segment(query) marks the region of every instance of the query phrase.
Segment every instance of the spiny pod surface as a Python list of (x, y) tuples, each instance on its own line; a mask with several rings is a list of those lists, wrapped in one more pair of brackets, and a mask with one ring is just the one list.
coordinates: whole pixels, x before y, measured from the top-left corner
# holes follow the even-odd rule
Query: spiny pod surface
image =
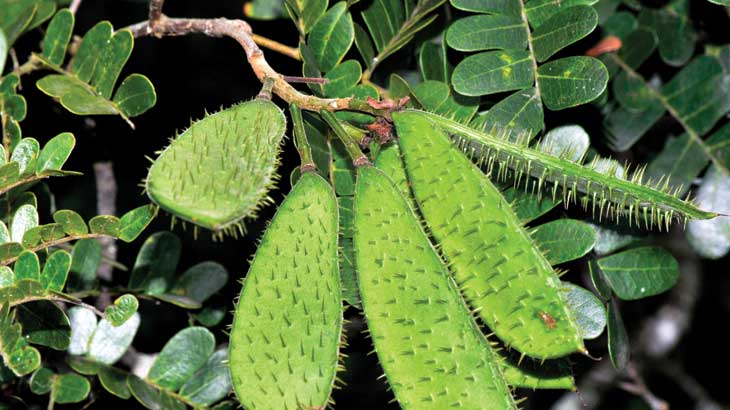
[[(461, 152), (449, 141), (445, 133), (432, 125), (428, 119), (419, 112), (401, 112), (393, 115), (413, 192), (420, 209), (434, 237), (439, 244), (465, 297), (479, 315), (505, 344), (529, 356), (541, 359), (559, 357), (578, 351), (585, 351), (579, 330), (569, 309), (558, 278), (550, 264), (532, 240), (514, 212), (498, 190), (484, 174)], [(551, 317), (550, 323), (545, 321), (544, 317)]]
[(432, 126), (443, 129), (460, 148), (481, 165), (485, 165), (486, 173), (500, 180), (506, 180), (510, 174), (518, 186), (522, 180), (526, 189), (539, 194), (544, 190), (552, 193), (553, 201), (560, 191), (565, 207), (572, 203), (578, 203), (586, 210), (590, 209), (596, 219), (614, 219), (617, 223), (623, 218), (627, 218), (629, 224), (643, 225), (646, 229), (656, 228), (668, 230), (672, 222), (715, 218), (718, 214), (701, 210), (688, 194), (683, 200), (680, 196), (682, 188), (670, 186), (668, 177), (663, 176), (656, 180), (645, 178), (645, 167), (637, 167), (630, 174), (628, 166), (622, 167), (617, 161), (596, 157), (590, 163), (584, 163), (584, 158), (576, 159), (571, 158), (572, 150), (568, 149), (558, 155), (528, 146), (527, 140), (515, 143), (494, 132), (484, 133), (433, 113), (419, 112), (428, 118)]
[(342, 322), (342, 304), (338, 268), (338, 217), (336, 200), (330, 185), (315, 173), (310, 172), (303, 175), (279, 208), (262, 239), (245, 280), (235, 312), (230, 338), (229, 360), (233, 386), (239, 400), (246, 409), (293, 410), (323, 408), (327, 405), (336, 374)]
[(378, 357), (397, 400), (403, 410), (482, 409), (515, 409), (516, 405), (498, 368), (490, 347), (471, 316), (448, 272), (423, 230), (413, 211), (391, 180), (380, 171), (371, 167), (360, 167), (358, 171), (355, 199), (355, 248), (362, 302)]
[(151, 167), (146, 182), (146, 189), (150, 199), (163, 209), (184, 220), (217, 232), (234, 227), (244, 218), (253, 216), (260, 204), (266, 200), (268, 192), (276, 178), (275, 172), (280, 143), (286, 128), (286, 119), (280, 109), (270, 101), (258, 99), (236, 105), (205, 117), (194, 123), (162, 151)]

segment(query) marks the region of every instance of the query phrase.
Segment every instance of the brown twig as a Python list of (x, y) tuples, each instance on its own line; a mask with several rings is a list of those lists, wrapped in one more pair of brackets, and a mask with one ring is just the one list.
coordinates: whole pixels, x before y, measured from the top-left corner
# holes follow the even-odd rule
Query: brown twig
[(351, 97), (343, 98), (322, 98), (302, 93), (292, 87), (283, 77), (268, 64), (263, 53), (254, 40), (252, 30), (249, 24), (242, 20), (231, 20), (223, 18), (205, 19), (169, 18), (162, 14), (152, 27), (151, 21), (138, 23), (127, 28), (131, 31), (135, 38), (151, 35), (156, 37), (169, 36), (179, 36), (194, 33), (200, 33), (213, 37), (229, 37), (237, 41), (243, 48), (250, 66), (259, 80), (263, 82), (267, 78), (274, 79), (273, 93), (289, 103), (295, 102), (303, 109), (314, 111), (327, 110), (327, 111), (352, 110), (365, 112), (377, 115), (381, 111), (371, 107), (364, 101), (357, 100)]
[(288, 46), (278, 42), (262, 36), (252, 33), (252, 37), (255, 42), (260, 46), (276, 52), (294, 59), (300, 62), (302, 59), (298, 48)]
[(163, 15), (162, 11), (164, 0), (151, 0), (149, 6), (149, 16), (148, 14), (149, 21), (149, 25), (151, 28), (155, 28)]

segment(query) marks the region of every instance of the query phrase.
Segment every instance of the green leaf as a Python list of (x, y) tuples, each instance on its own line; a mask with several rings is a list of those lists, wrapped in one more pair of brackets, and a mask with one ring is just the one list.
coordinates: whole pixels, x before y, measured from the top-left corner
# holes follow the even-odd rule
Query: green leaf
[(608, 73), (606, 67), (598, 60), (591, 57), (577, 56), (564, 58), (546, 63), (538, 68), (538, 80), (544, 104), (550, 109), (555, 111), (580, 105), (594, 100), (605, 90), (608, 80)]
[(107, 215), (99, 215), (91, 219), (88, 224), (90, 229), (91, 233), (96, 234), (105, 235), (115, 237), (119, 237), (121, 223), (118, 217)]
[[(604, 19), (600, 6), (596, 6), (599, 16), (599, 20), (601, 23), (601, 28), (604, 35), (613, 35), (625, 42), (630, 34), (636, 30), (638, 26), (638, 22), (634, 14), (626, 11), (612, 12), (608, 17)], [(630, 47), (634, 44), (628, 43), (621, 47)]]
[(48, 170), (61, 170), (64, 164), (70, 155), (75, 145), (75, 137), (70, 133), (62, 133), (48, 141), (38, 156), (38, 159), (36, 165), (36, 173), (41, 174)]
[(71, 273), (72, 271), (71, 283), (72, 287), (79, 289), (85, 289), (92, 286), (96, 278), (96, 273), (101, 261), (102, 251), (100, 243), (94, 238), (78, 240), (74, 245), (72, 252), (72, 256)]
[(6, 366), (17, 376), (23, 376), (32, 372), (40, 366), (41, 358), (39, 351), (35, 348), (29, 345), (27, 341), (22, 337), (22, 330), (20, 325), (14, 322), (14, 316), (11, 312), (9, 304), (0, 304), (0, 354)]
[(64, 237), (65, 233), (62, 225), (55, 223), (41, 225), (28, 229), (23, 236), (22, 245), (27, 248), (35, 248), (39, 246), (44, 246), (49, 245), (53, 242)]
[(486, 114), (474, 120), (470, 126), (488, 132), (496, 131), (505, 134), (505, 138), (512, 142), (530, 140), (540, 132), (544, 125), (544, 116), (540, 100), (534, 88), (528, 88), (516, 92), (500, 101), (489, 109)]
[(314, 55), (321, 71), (326, 73), (333, 69), (340, 62), (351, 46), (354, 40), (354, 29), (351, 15), (347, 9), (347, 2), (341, 1), (330, 8), (316, 23), (313, 27), (307, 38), (307, 43)]
[(125, 116), (130, 117), (139, 116), (147, 111), (155, 105), (157, 97), (154, 87), (151, 82), (146, 76), (139, 74), (131, 74), (123, 80), (113, 97), (113, 101)]
[(97, 327), (97, 322), (96, 315), (90, 310), (86, 308), (78, 306), (74, 306), (67, 311), (69, 321), (71, 329), (70, 343), (67, 349), (68, 353), (75, 355), (85, 355), (88, 351), (89, 343)]
[(143, 380), (133, 375), (129, 375), (127, 379), (127, 384), (132, 395), (145, 407), (152, 410), (186, 410), (185, 404), (165, 391), (157, 387), (147, 383)]
[(213, 327), (217, 325), (222, 321), (224, 317), (226, 312), (221, 308), (211, 307), (207, 306), (202, 309), (199, 313), (195, 315), (196, 320), (206, 327)]
[[(164, 389), (176, 391), (199, 369), (204, 365), (215, 349), (215, 338), (211, 332), (202, 327), (190, 327), (180, 331), (167, 342), (150, 369), (148, 374), (147, 379)], [(180, 357), (185, 357), (185, 360), (180, 360)]]
[(607, 324), (608, 332), (608, 346), (610, 359), (614, 367), (619, 370), (624, 369), (628, 364), (630, 357), (630, 348), (629, 341), (616, 300), (612, 300), (608, 306), (608, 320)]
[(127, 384), (127, 373), (114, 367), (108, 366), (102, 366), (99, 371), (98, 376), (100, 383), (106, 390), (114, 395), (123, 399), (127, 399), (131, 397), (131, 393)]
[(299, 19), (300, 20), (296, 22), (303, 34), (308, 33), (312, 28), (320, 17), (327, 11), (328, 0), (288, 0), (289, 10), (294, 12)]
[(69, 403), (77, 403), (83, 401), (88, 395), (90, 391), (90, 384), (86, 378), (74, 373), (69, 373), (55, 376), (52, 387), (51, 398), (54, 402), (62, 404)]
[(602, 302), (591, 292), (579, 286), (567, 282), (563, 282), (563, 289), (566, 293), (566, 299), (584, 339), (594, 339), (601, 335), (607, 323), (607, 316), (606, 309)]
[(213, 353), (202, 367), (181, 387), (179, 392), (180, 396), (197, 406), (208, 406), (218, 401), (227, 395), (232, 388), (228, 366), (228, 356), (227, 349), (222, 349)]
[(105, 366), (92, 360), (85, 357), (68, 355), (66, 358), (66, 362), (70, 368), (77, 372), (81, 374), (90, 376), (98, 374), (101, 368)]
[(119, 239), (120, 239), (126, 242), (131, 242), (136, 239), (155, 217), (157, 213), (157, 207), (151, 204), (149, 205), (141, 206), (126, 213), (120, 218)]
[(625, 300), (635, 300), (661, 293), (671, 288), (676, 282), (679, 276), (679, 270), (678, 263), (668, 251), (658, 247), (639, 247), (599, 259), (598, 264), (606, 279), (617, 296)]
[(19, 171), (21, 175), (29, 174), (35, 170), (35, 166), (40, 149), (38, 141), (32, 138), (23, 138), (17, 145), (13, 151), (10, 160), (19, 164)]
[(59, 210), (52, 215), (55, 222), (60, 224), (63, 228), (65, 233), (69, 235), (76, 236), (84, 235), (88, 234), (88, 228), (82, 217), (74, 211), (70, 210)]
[(610, 285), (606, 281), (605, 277), (601, 271), (595, 259), (591, 258), (588, 265), (589, 269), (589, 275), (594, 288), (598, 296), (604, 301), (608, 301), (611, 299), (612, 293)]
[(523, 89), (529, 87), (534, 81), (531, 61), (529, 52), (524, 50), (501, 50), (481, 53), (464, 58), (453, 71), (452, 82), (455, 90), (463, 95), (476, 96), (492, 94), (499, 92)]
[(557, 157), (567, 159), (577, 163), (584, 157), (590, 146), (590, 140), (588, 135), (582, 127), (577, 125), (564, 125), (552, 129), (544, 136), (540, 142), (540, 149)]
[(67, 252), (63, 250), (57, 250), (50, 254), (44, 265), (41, 276), (41, 282), (44, 286), (47, 289), (61, 292), (65, 285), (71, 265), (71, 255)]
[(0, 245), (0, 260), (6, 260), (14, 258), (18, 256), (23, 250), (23, 248), (21, 244), (13, 242), (11, 242)]
[(674, 66), (682, 66), (690, 59), (694, 51), (696, 39), (696, 35), (692, 27), (692, 24), (688, 16), (689, 10), (689, 0), (673, 0), (664, 9), (659, 9), (643, 8), (639, 16), (639, 22), (643, 25), (651, 28), (656, 32), (659, 39), (659, 53), (663, 61)]
[(169, 292), (175, 295), (179, 295), (187, 297), (200, 304), (204, 302), (211, 296), (224, 287), (228, 279), (228, 272), (223, 266), (216, 262), (206, 261), (195, 265), (184, 272), (178, 279), (172, 288)]
[(446, 34), (446, 41), (450, 47), (462, 51), (477, 51), (495, 49), (523, 49), (527, 47), (527, 33), (520, 17), (503, 15), (475, 15), (456, 20), (449, 28)]
[(130, 294), (124, 294), (116, 299), (113, 304), (106, 307), (104, 314), (105, 319), (108, 320), (111, 325), (117, 327), (125, 323), (137, 310), (139, 306), (139, 303), (136, 297)]
[(390, 40), (397, 35), (398, 31), (406, 17), (403, 2), (397, 1), (374, 0), (370, 4), (361, 14), (371, 34), (377, 50), (381, 51), (387, 47)]
[(9, 267), (5, 266), (0, 266), (0, 288), (11, 286), (14, 284), (14, 273)]
[(58, 66), (62, 65), (66, 54), (66, 49), (71, 38), (74, 24), (74, 15), (67, 9), (62, 9), (53, 18), (48, 27), (42, 45), (42, 55), (51, 63)]
[(136, 333), (140, 323), (140, 316), (136, 312), (131, 318), (118, 327), (114, 326), (104, 318), (100, 321), (88, 345), (88, 356), (98, 362), (111, 365), (117, 361), (125, 353), (132, 341)]
[(540, 197), (529, 192), (525, 192), (522, 188), (516, 188), (511, 185), (505, 188), (506, 184), (496, 184), (503, 187), (502, 194), (507, 202), (509, 202), (520, 220), (524, 223), (528, 223), (543, 215), (562, 202), (561, 199), (552, 200), (552, 196), (544, 195)]
[(39, 367), (33, 374), (30, 379), (29, 385), (31, 390), (34, 394), (41, 395), (47, 394), (51, 391), (54, 375), (52, 371), (46, 367)]
[(324, 95), (328, 97), (350, 97), (353, 93), (353, 88), (359, 83), (362, 73), (361, 65), (355, 60), (347, 60), (338, 65), (326, 74), (325, 78), (329, 79), (329, 82), (323, 86)]
[(589, 6), (598, 2), (598, 0), (529, 0), (525, 6), (525, 12), (530, 23), (533, 27), (540, 28), (550, 19), (558, 13), (562, 13), (576, 6), (584, 5)]
[(417, 85), (413, 90), (413, 95), (424, 109), (457, 121), (461, 123), (468, 123), (476, 113), (478, 106), (478, 99), (459, 95), (451, 93), (447, 84), (436, 81), (426, 81)]
[(656, 180), (669, 178), (669, 186), (678, 190), (677, 195), (681, 196), (685, 195), (695, 180), (706, 167), (709, 161), (702, 146), (698, 142), (693, 140), (686, 132), (677, 138), (669, 136), (664, 147), (659, 153), (648, 165), (645, 172), (646, 178)]
[(419, 53), (419, 65), (424, 82), (430, 80), (443, 82), (449, 84), (453, 69), (448, 60), (446, 54), (446, 46), (443, 42), (439, 43), (431, 42), (424, 42), (421, 47)]
[(595, 232), (591, 226), (581, 221), (570, 219), (559, 219), (539, 226), (532, 231), (532, 236), (536, 243), (546, 256), (549, 262), (554, 265), (577, 259), (587, 254), (594, 247), (596, 240), (596, 236)]
[(521, 11), (521, 4), (520, 0), (450, 0), (451, 3), (455, 8), (466, 11), (477, 12), (512, 15), (520, 15)]
[(181, 253), (181, 244), (179, 238), (175, 235), (169, 232), (157, 232), (149, 237), (143, 244), (137, 256), (128, 285), (129, 289), (142, 289), (147, 293), (154, 295), (163, 293), (170, 288), (172, 281)]
[[(726, 255), (730, 249), (730, 217), (723, 216), (711, 220), (703, 221), (690, 221), (687, 230), (687, 237), (693, 249), (704, 258), (718, 259)], [(700, 207), (727, 215), (730, 214), (730, 200), (727, 196), (730, 192), (730, 178), (716, 167), (712, 166), (706, 173), (698, 190), (696, 200)]]
[(40, 283), (40, 265), (38, 257), (34, 252), (27, 250), (21, 253), (14, 265), (15, 279), (16, 281), (25, 280), (32, 280)]
[(356, 22), (353, 23), (354, 31), (354, 41), (357, 48), (365, 64), (368, 68), (372, 67), (375, 56), (375, 51), (374, 46), (368, 34), (362, 26)]
[(589, 6), (575, 6), (564, 10), (554, 15), (543, 24), (539, 25), (532, 33), (532, 44), (535, 56), (538, 62), (543, 62), (565, 47), (576, 42), (591, 33), (598, 24), (598, 16), (595, 10)]
[(726, 124), (715, 132), (706, 140), (706, 144), (714, 157), (718, 162), (726, 167), (730, 167), (730, 124)]
[(591, 224), (596, 232), (597, 238), (596, 244), (593, 251), (600, 256), (610, 254), (642, 239), (642, 236), (633, 231), (629, 228), (610, 224)]
[(54, 302), (43, 300), (38, 300), (22, 304), (16, 307), (17, 318), (23, 329), (23, 335), (26, 340), (31, 343), (50, 347), (56, 350), (64, 350), (69, 346), (71, 334), (71, 329), (69, 321), (64, 312)]
[[(80, 115), (120, 115), (129, 122), (128, 118), (142, 114), (156, 103), (156, 95), (153, 87), (145, 76), (138, 74), (131, 74), (122, 82), (115, 93), (113, 92), (119, 76), (131, 53), (133, 46), (133, 36), (129, 30), (114, 31), (110, 23), (103, 20), (90, 29), (84, 36), (74, 57), (71, 61), (69, 71), (65, 73), (60, 64), (63, 60), (63, 54), (57, 59), (43, 57), (43, 63), (61, 74), (47, 75), (36, 83), (37, 87), (46, 94), (59, 99), (62, 105), (71, 112)], [(67, 19), (59, 30), (63, 31), (60, 35), (65, 36), (66, 30), (72, 30), (73, 19)], [(59, 34), (54, 31), (50, 33), (52, 37), (45, 39), (48, 44), (60, 43), (57, 38)]]
[(5, 34), (8, 46), (12, 46), (15, 41), (28, 27), (36, 14), (38, 7), (36, 0), (20, 0), (16, 1), (3, 3), (3, 12), (0, 16), (0, 28)]

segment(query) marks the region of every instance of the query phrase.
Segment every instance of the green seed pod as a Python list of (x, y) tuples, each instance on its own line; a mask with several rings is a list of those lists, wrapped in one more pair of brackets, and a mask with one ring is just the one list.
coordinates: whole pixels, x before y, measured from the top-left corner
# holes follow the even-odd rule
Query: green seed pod
[(412, 196), (400, 149), (397, 145), (393, 144), (383, 149), (379, 152), (374, 165), (390, 178), (399, 189), (414, 210), (417, 208)]
[(561, 284), (550, 264), (534, 243), (514, 212), (498, 190), (484, 174), (449, 141), (445, 133), (434, 126), (421, 112), (401, 112), (393, 115), (413, 192), (420, 210), (454, 273), (455, 278), (468, 302), (478, 310), (478, 314), (505, 344), (529, 356), (542, 359), (558, 357), (578, 351), (585, 351), (579, 330), (568, 307), (565, 296), (560, 291)]
[(275, 173), (279, 149), (286, 127), (286, 119), (280, 109), (270, 101), (256, 99), (223, 110), (194, 123), (162, 151), (151, 167), (146, 182), (146, 189), (150, 199), (163, 209), (184, 220), (217, 232), (225, 231), (240, 225), (242, 218), (253, 216), (260, 205), (267, 200), (267, 194), (277, 178)]
[(337, 204), (331, 186), (317, 174), (309, 172), (302, 176), (278, 210), (262, 239), (245, 280), (235, 312), (230, 338), (229, 362), (234, 389), (244, 408), (285, 410), (324, 408), (327, 404), (336, 374), (342, 322), (342, 304), (338, 268), (338, 221)]
[(362, 302), (375, 348), (386, 376), (402, 409), (437, 410), (456, 408), (479, 409), (515, 409), (516, 405), (500, 372), (490, 347), (471, 316), (448, 272), (406, 201), (387, 176), (373, 167), (359, 167), (355, 198), (355, 248)]
[(540, 193), (545, 189), (555, 198), (560, 191), (565, 206), (578, 203), (586, 210), (590, 209), (597, 219), (627, 219), (629, 224), (643, 225), (647, 229), (655, 227), (668, 230), (672, 222), (715, 218), (717, 214), (700, 209), (688, 195), (684, 199), (680, 198), (681, 187), (673, 188), (669, 186), (669, 178), (664, 176), (653, 181), (644, 177), (645, 167), (638, 167), (630, 174), (627, 167), (622, 167), (615, 161), (596, 157), (591, 163), (583, 163), (585, 159), (574, 160), (571, 156), (573, 151), (567, 148), (562, 155), (556, 156), (543, 150), (529, 147), (525, 141), (515, 143), (490, 133), (479, 132), (464, 125), (432, 113), (420, 112), (435, 127), (447, 132), (459, 148), (466, 152), (479, 163), (486, 165), (488, 175), (494, 173), (497, 180), (504, 180), (510, 174), (514, 176), (517, 185), (524, 180), (525, 189)]

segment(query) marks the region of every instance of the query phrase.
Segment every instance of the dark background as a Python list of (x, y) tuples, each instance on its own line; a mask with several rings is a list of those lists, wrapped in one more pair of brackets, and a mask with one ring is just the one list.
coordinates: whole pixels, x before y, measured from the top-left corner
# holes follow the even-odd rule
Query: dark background
[[(42, 144), (61, 131), (72, 131), (77, 139), (77, 145), (66, 168), (83, 172), (85, 176), (54, 180), (50, 185), (56, 196), (57, 207), (73, 209), (88, 218), (96, 214), (96, 196), (92, 164), (97, 161), (112, 161), (119, 187), (117, 206), (119, 214), (148, 202), (139, 185), (146, 175), (150, 157), (166, 145), (169, 138), (205, 113), (254, 97), (261, 85), (247, 65), (242, 48), (233, 40), (191, 35), (178, 38), (144, 38), (136, 40), (135, 49), (121, 77), (137, 71), (149, 77), (156, 89), (158, 98), (156, 106), (134, 121), (137, 130), (130, 129), (120, 118), (112, 116), (79, 117), (69, 113), (37, 90), (34, 85), (39, 73), (23, 77), (23, 92), (28, 101), (28, 117), (22, 124), (24, 136), (37, 138)], [(701, 293), (691, 330), (670, 357), (681, 366), (717, 401), (730, 403), (726, 372), (730, 365), (724, 333), (730, 314), (728, 299), (730, 288), (725, 260), (701, 263)], [(352, 307), (346, 314), (349, 320), (346, 372), (340, 375), (347, 385), (333, 394), (339, 409), (374, 409), (397, 408), (384, 383), (376, 380), (382, 372), (374, 355), (367, 355), (373, 348), (364, 336), (362, 319)], [(214, 302), (229, 307), (240, 290), (239, 279), (244, 276), (258, 239), (275, 209), (269, 205), (260, 214), (260, 218), (246, 222), (247, 236), (213, 243), (205, 233), (195, 241), (191, 231), (173, 230), (184, 240), (180, 271), (202, 260), (218, 260), (229, 269), (231, 280)], [(133, 348), (146, 353), (157, 352), (171, 336), (188, 323), (189, 316), (183, 309), (142, 301), (142, 323)], [(115, 0), (85, 0), (77, 15), (76, 34), (82, 33), (100, 20), (109, 19), (116, 29), (147, 19), (146, 2)], [(243, 0), (168, 0), (164, 10), (169, 16), (242, 18)], [(719, 44), (728, 43), (728, 18), (715, 6), (707, 7), (706, 1), (692, 1), (703, 41)], [(694, 401), (677, 379), (659, 371), (644, 375), (653, 392), (671, 403), (673, 409), (691, 409)], [(546, 115), (548, 127), (569, 122), (581, 124), (588, 130), (596, 147), (604, 148), (600, 127), (601, 117), (593, 107)], [(642, 161), (652, 156), (662, 145), (668, 133), (680, 132), (673, 121), (662, 121), (644, 138), (638, 150), (620, 158)], [(622, 308), (632, 343), (642, 321), (666, 301), (668, 296), (658, 296), (641, 302), (625, 303)], [(288, 19), (269, 22), (252, 22), (254, 32), (295, 46), (298, 34)], [(119, 243), (118, 261), (130, 267), (145, 236), (169, 228), (171, 218), (162, 214), (139, 239), (131, 244)], [(271, 195), (278, 202), (289, 189), (289, 174), (299, 161), (289, 140), (282, 160), (280, 189)], [(604, 409), (645, 408), (641, 401), (614, 387), (606, 397)], [(533, 409), (547, 409), (563, 392), (526, 392), (518, 393), (531, 398), (522, 406)], [(266, 52), (268, 62), (282, 74), (301, 75), (300, 63), (272, 52)], [(387, 74), (390, 63), (399, 68), (415, 69), (414, 48), (406, 48), (378, 70)], [(42, 35), (36, 32), (23, 37), (16, 47), (21, 60), (38, 47)], [(585, 261), (568, 266), (571, 272), (565, 278), (579, 283), (585, 280)], [(669, 78), (677, 71), (651, 60), (641, 68), (654, 73), (659, 66), (662, 78)], [(588, 345), (592, 353), (608, 360), (604, 336)], [(583, 358), (575, 358), (573, 367), (578, 379), (595, 363)], [(679, 249), (687, 249), (682, 234), (658, 239)], [(93, 407), (100, 407), (113, 400), (102, 392)], [(115, 271), (114, 282), (126, 284), (128, 273)], [(225, 343), (224, 326), (218, 326), (218, 342)], [(566, 212), (560, 209), (545, 218)], [(229, 314), (222, 323), (232, 322)], [(374, 81), (387, 85), (376, 76)], [(587, 217), (578, 211), (575, 217)]]

